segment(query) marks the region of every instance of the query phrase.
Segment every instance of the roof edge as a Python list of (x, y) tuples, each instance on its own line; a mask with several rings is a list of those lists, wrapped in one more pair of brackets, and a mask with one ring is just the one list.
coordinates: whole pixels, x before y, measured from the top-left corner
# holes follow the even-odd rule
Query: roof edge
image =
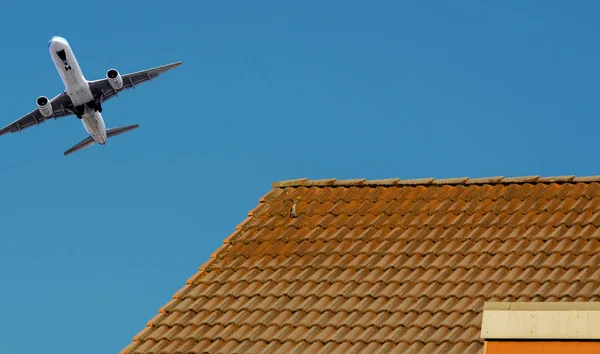
[(223, 242), (198, 269), (192, 276), (188, 278), (184, 284), (173, 294), (171, 299), (158, 309), (158, 313), (151, 319), (147, 322), (145, 327), (134, 335), (130, 343), (118, 353), (121, 354), (128, 354), (134, 352), (141, 342), (143, 337), (147, 334), (153, 325), (161, 318), (168, 316), (173, 307), (177, 306), (180, 301), (183, 294), (188, 291), (209, 272), (216, 261), (223, 257), (230, 249), (234, 241), (240, 234), (245, 225), (251, 220), (254, 215), (264, 204), (267, 197), (274, 191), (272, 190), (260, 198), (257, 205), (252, 210), (248, 212), (247, 217), (236, 226), (235, 230), (226, 237)]
[(272, 183), (272, 188), (301, 187), (324, 187), (343, 186), (347, 187), (352, 186), (383, 186), (406, 185), (461, 185), (484, 184), (512, 184), (535, 183), (553, 183), (600, 182), (600, 175), (592, 176), (577, 177), (573, 175), (542, 177), (536, 175), (532, 176), (510, 177), (499, 176), (478, 178), (463, 177), (438, 179), (431, 178), (410, 179), (404, 180), (397, 178), (370, 180), (364, 179), (356, 179), (340, 180), (333, 178), (311, 180), (307, 178), (302, 178), (280, 181)]

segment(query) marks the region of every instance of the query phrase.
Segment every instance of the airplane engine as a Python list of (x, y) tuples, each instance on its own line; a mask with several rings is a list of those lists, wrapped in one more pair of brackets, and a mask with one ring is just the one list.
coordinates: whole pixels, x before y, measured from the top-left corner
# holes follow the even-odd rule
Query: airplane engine
[(52, 105), (50, 103), (47, 97), (45, 96), (41, 96), (37, 98), (36, 103), (41, 114), (45, 117), (50, 117), (53, 113)]
[(109, 83), (114, 90), (117, 91), (121, 90), (123, 86), (123, 80), (121, 76), (117, 70), (115, 69), (111, 69), (107, 71), (106, 76), (108, 80)]

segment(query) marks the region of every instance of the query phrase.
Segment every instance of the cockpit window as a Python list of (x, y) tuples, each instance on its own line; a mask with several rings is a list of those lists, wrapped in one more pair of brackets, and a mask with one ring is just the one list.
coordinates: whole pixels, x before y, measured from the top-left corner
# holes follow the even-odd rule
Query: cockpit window
[(67, 60), (65, 51), (64, 49), (56, 52), (58, 56), (62, 61), (66, 61)]

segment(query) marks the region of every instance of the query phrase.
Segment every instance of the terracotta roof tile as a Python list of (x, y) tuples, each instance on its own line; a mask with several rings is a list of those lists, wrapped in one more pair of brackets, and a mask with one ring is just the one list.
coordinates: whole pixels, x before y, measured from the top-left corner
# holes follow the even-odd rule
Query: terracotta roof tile
[[(398, 179), (372, 180), (301, 179), (277, 182), (215, 253), (199, 269), (122, 352), (127, 354), (225, 352), (285, 353), (400, 353), (421, 351), (435, 353), (481, 353), (483, 344), (479, 337), (484, 301), (600, 301), (600, 176), (584, 177), (567, 176), (549, 177), (530, 176), (513, 178), (498, 177), (402, 180)], [(289, 215), (295, 202), (296, 218)]]

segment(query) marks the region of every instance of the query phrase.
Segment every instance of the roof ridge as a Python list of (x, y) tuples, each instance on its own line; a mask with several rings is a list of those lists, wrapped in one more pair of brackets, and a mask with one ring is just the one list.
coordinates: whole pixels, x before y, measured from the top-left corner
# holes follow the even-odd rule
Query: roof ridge
[(360, 186), (384, 186), (407, 185), (452, 185), (489, 184), (501, 184), (538, 183), (561, 183), (590, 182), (600, 182), (600, 175), (578, 177), (574, 175), (543, 177), (537, 175), (529, 176), (509, 177), (499, 176), (476, 178), (462, 177), (452, 178), (436, 179), (432, 177), (428, 178), (410, 179), (403, 180), (399, 178), (379, 179), (368, 180), (364, 178), (358, 179), (353, 179), (339, 180), (335, 178), (309, 180), (308, 178), (302, 178), (279, 181), (272, 183), (272, 188), (299, 187), (307, 187)]

